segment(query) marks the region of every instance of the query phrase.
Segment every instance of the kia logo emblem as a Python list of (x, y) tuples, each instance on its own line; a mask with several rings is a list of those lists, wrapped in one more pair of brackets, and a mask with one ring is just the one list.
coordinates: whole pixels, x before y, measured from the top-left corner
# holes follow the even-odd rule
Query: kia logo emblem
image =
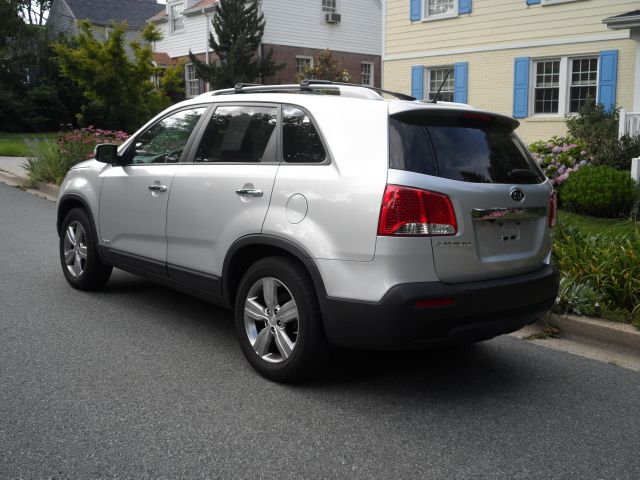
[(513, 200), (517, 202), (521, 202), (524, 200), (525, 196), (524, 192), (519, 188), (515, 187), (517, 188), (512, 188), (510, 192), (510, 195)]

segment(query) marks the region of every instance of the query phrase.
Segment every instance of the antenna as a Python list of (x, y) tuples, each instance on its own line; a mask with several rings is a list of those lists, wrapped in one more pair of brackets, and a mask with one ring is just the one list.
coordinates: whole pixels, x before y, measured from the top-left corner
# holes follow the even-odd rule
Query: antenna
[(444, 85), (448, 78), (450, 71), (451, 70), (447, 70), (446, 74), (439, 88), (438, 88), (437, 92), (432, 101), (432, 103), (437, 104), (441, 91)]

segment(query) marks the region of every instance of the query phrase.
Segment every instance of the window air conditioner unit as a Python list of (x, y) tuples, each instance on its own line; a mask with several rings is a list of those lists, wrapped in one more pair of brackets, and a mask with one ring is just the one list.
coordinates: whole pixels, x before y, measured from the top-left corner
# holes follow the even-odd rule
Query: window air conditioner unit
[(328, 23), (335, 24), (340, 23), (341, 19), (341, 15), (337, 13), (326, 13), (325, 16), (325, 22)]

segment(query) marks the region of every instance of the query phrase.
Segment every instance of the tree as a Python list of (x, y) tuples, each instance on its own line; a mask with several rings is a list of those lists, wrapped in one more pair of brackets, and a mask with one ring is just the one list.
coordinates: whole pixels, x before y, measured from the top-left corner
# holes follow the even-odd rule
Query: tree
[(348, 71), (344, 69), (338, 69), (338, 63), (329, 49), (326, 49), (315, 57), (314, 58), (313, 67), (306, 66), (302, 75), (296, 76), (296, 83), (306, 79), (326, 80), (340, 82), (349, 82), (350, 78), (350, 75)]
[[(76, 83), (86, 100), (78, 116), (81, 125), (93, 125), (103, 128), (116, 129), (132, 132), (152, 116), (170, 104), (170, 99), (161, 81), (158, 87), (152, 78), (160, 76), (161, 69), (152, 65), (152, 43), (162, 39), (158, 29), (152, 24), (147, 25), (142, 33), (142, 43), (137, 41), (129, 43), (134, 57), (131, 61), (127, 56), (125, 42), (127, 28), (124, 22), (118, 26), (113, 24), (110, 36), (103, 42), (94, 38), (89, 21), (80, 22), (80, 33), (74, 40), (74, 45), (59, 42), (52, 45), (63, 75)], [(171, 83), (171, 89), (176, 87)]]
[(208, 82), (213, 89), (227, 88), (239, 83), (252, 83), (261, 78), (273, 76), (279, 70), (283, 68), (285, 64), (276, 64), (273, 59), (273, 53), (271, 49), (262, 57), (258, 56), (258, 51), (264, 31), (265, 23), (263, 15), (258, 13), (257, 0), (252, 0), (247, 7), (245, 0), (220, 0), (215, 9), (212, 23), (214, 32), (209, 37), (210, 46), (220, 62), (208, 65), (198, 59), (189, 51), (189, 56), (196, 69), (196, 76)]
[(46, 22), (48, 13), (51, 8), (53, 0), (18, 0), (20, 7), (21, 15), (25, 22), (34, 25), (43, 26)]

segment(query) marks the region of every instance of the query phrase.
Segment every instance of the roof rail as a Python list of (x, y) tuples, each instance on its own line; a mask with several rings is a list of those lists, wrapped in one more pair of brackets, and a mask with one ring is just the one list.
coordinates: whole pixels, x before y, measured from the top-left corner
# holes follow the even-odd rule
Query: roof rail
[(342, 95), (354, 97), (374, 99), (382, 99), (381, 94), (388, 94), (403, 100), (416, 100), (412, 96), (368, 86), (348, 83), (327, 81), (328, 80), (303, 80), (300, 84), (278, 85), (268, 85), (245, 83), (238, 83), (232, 88), (213, 91), (209, 95), (222, 95), (252, 93), (304, 93), (321, 94), (328, 90), (337, 92)]

